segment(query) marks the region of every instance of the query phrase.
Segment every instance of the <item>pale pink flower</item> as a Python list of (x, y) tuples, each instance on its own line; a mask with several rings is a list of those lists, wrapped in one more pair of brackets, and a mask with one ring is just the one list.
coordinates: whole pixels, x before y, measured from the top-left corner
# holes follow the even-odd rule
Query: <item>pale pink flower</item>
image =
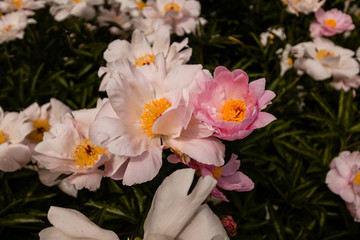
[[(125, 157), (117, 174), (112, 178), (123, 179), (123, 184), (128, 185), (148, 181), (156, 176), (162, 164), (162, 148), (171, 148), (188, 155), (198, 161), (219, 166), (223, 164), (224, 148), (223, 144), (215, 138), (211, 137), (210, 130), (204, 135), (200, 129), (201, 124), (190, 123), (192, 110), (188, 97), (189, 88), (193, 85), (195, 76), (201, 69), (202, 65), (180, 65), (166, 73), (165, 59), (161, 53), (155, 56), (155, 64), (141, 68), (137, 68), (128, 59), (114, 61), (121, 73), (111, 78), (107, 86), (107, 93), (109, 97), (109, 103), (105, 104), (91, 128), (90, 138), (96, 145), (107, 147), (110, 152), (116, 155)], [(184, 131), (192, 128), (192, 131)]]
[(113, 75), (119, 74), (119, 70), (114, 63), (115, 61), (124, 57), (126, 58), (137, 67), (153, 64), (155, 63), (155, 56), (160, 53), (164, 55), (166, 63), (166, 71), (168, 72), (172, 69), (189, 61), (192, 53), (192, 49), (187, 47), (188, 39), (186, 38), (180, 43), (175, 42), (170, 45), (170, 34), (167, 28), (162, 26), (158, 28), (155, 34), (155, 38), (153, 44), (150, 44), (142, 32), (136, 29), (133, 33), (131, 43), (125, 40), (116, 40), (110, 43), (104, 54), (104, 58), (107, 62), (106, 67), (100, 67), (98, 74), (100, 76), (104, 75), (99, 88), (100, 91), (105, 91), (108, 82)]
[(105, 2), (102, 0), (50, 0), (49, 2), (51, 6), (50, 11), (51, 15), (53, 15), (55, 20), (58, 21), (62, 21), (71, 16), (82, 17), (80, 18), (90, 19), (94, 17), (95, 17), (96, 12), (94, 6), (103, 4)]
[(300, 12), (301, 13), (306, 14), (306, 15), (316, 11), (324, 4), (326, 0), (282, 0), (282, 1), (286, 6), (287, 4), (287, 11), (298, 16)]
[(331, 36), (347, 31), (354, 30), (355, 26), (350, 15), (346, 14), (339, 10), (335, 8), (325, 12), (321, 7), (315, 14), (316, 18), (316, 22), (312, 22), (310, 26), (311, 37)]
[(201, 7), (199, 2), (195, 0), (150, 0), (146, 2), (148, 6), (144, 8), (142, 12), (146, 19), (151, 20), (152, 29), (157, 29), (159, 25), (164, 25), (168, 27), (171, 31), (177, 33), (175, 34), (179, 36), (183, 36), (184, 34), (195, 33), (196, 27), (199, 21), (200, 9)]
[(8, 42), (17, 39), (23, 39), (24, 33), (24, 31), (28, 24), (34, 23), (36, 22), (33, 18), (28, 18), (26, 14), (22, 11), (16, 11), (18, 12), (13, 12), (0, 16), (0, 44), (4, 42)]
[(360, 151), (351, 152), (347, 151), (343, 151), (336, 157), (332, 161), (330, 165), (330, 170), (327, 174), (325, 182), (326, 182), (329, 188), (333, 193), (338, 194), (346, 202), (350, 212), (355, 218), (356, 222), (360, 220), (360, 194)]
[(335, 89), (339, 90), (343, 90), (346, 92), (350, 90), (351, 88), (356, 89), (358, 89), (360, 86), (360, 77), (359, 75), (355, 75), (349, 78), (342, 78), (336, 79), (335, 77), (331, 83), (330, 83)]
[(240, 161), (235, 159), (237, 159), (237, 155), (233, 154), (232, 155), (228, 163), (223, 166), (218, 167), (211, 165), (203, 164), (193, 160), (186, 165), (200, 172), (203, 177), (207, 176), (211, 176), (217, 180), (217, 186), (212, 190), (211, 195), (224, 201), (230, 201), (226, 197), (221, 190), (235, 191), (240, 192), (249, 191), (254, 188), (254, 184), (252, 180), (243, 173), (238, 170), (240, 166)]
[(30, 162), (31, 158), (31, 152), (27, 146), (23, 144), (25, 138), (33, 129), (32, 123), (28, 118), (23, 112), (4, 112), (0, 106), (0, 170), (6, 172), (12, 172), (20, 169)]
[(209, 129), (215, 131), (214, 136), (226, 140), (232, 140), (245, 138), (247, 136), (257, 128), (263, 127), (276, 119), (273, 115), (265, 112), (261, 112), (271, 101), (276, 95), (270, 90), (265, 90), (265, 78), (259, 79), (250, 83), (247, 74), (243, 71), (239, 69), (231, 72), (226, 68), (221, 66), (216, 68), (214, 74), (214, 79), (210, 79), (206, 74), (199, 75), (198, 82), (202, 92), (191, 94), (191, 101), (195, 107), (194, 116), (199, 120), (205, 123)]
[(40, 240), (52, 240), (56, 239), (69, 240), (83, 239), (96, 240), (119, 240), (118, 236), (112, 231), (103, 229), (98, 226), (94, 223), (89, 220), (86, 216), (79, 212), (75, 210), (61, 207), (51, 206), (48, 212), (48, 221), (54, 226), (43, 229), (39, 233)]
[(189, 240), (210, 239), (229, 240), (228, 236), (219, 219), (206, 204), (201, 205), (214, 187), (216, 182), (213, 178), (209, 177), (200, 178), (189, 195), (193, 180), (195, 171), (192, 169), (181, 169), (173, 173), (164, 180), (155, 193), (149, 212), (144, 224), (144, 240), (149, 240), (170, 239), (179, 240), (184, 239)]
[(118, 26), (110, 26), (109, 29), (110, 33), (114, 35), (120, 35), (124, 33), (125, 31), (123, 30), (128, 30), (130, 29), (132, 25), (128, 16), (125, 12), (120, 11), (120, 7), (118, 6), (112, 6), (111, 9), (106, 9), (102, 6), (100, 6), (99, 9), (99, 13), (97, 17), (97, 21), (98, 21), (100, 27), (107, 27), (111, 24), (110, 23)]
[[(98, 108), (80, 110), (65, 114), (57, 121), (53, 123), (49, 131), (44, 133), (44, 139), (35, 147), (35, 151), (39, 153), (32, 157), (43, 167), (54, 173), (68, 174), (69, 176), (63, 180), (68, 184), (73, 184), (77, 190), (84, 188), (94, 191), (99, 188), (102, 177), (106, 175), (107, 168), (110, 163), (109, 154), (106, 149), (95, 145), (89, 140), (89, 128), (103, 102), (98, 104)], [(98, 167), (104, 165), (105, 169), (103, 170)]]
[(0, 2), (0, 9), (3, 13), (7, 13), (15, 11), (23, 11), (26, 15), (30, 16), (36, 14), (31, 10), (36, 10), (44, 7), (46, 2), (45, 0), (4, 0)]

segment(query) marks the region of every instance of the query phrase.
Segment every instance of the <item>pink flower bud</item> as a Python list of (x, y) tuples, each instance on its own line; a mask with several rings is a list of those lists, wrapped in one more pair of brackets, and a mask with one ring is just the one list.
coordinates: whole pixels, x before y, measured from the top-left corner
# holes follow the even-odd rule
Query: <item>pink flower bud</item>
[(221, 222), (223, 225), (230, 238), (235, 236), (236, 233), (237, 225), (233, 218), (230, 216), (226, 216), (221, 219)]

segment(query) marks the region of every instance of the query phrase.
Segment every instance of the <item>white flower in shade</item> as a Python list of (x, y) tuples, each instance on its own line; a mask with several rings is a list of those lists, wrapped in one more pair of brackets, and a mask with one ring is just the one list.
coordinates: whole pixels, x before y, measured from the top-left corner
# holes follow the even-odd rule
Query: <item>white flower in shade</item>
[(90, 138), (96, 145), (107, 147), (110, 152), (116, 155), (129, 157), (123, 159), (117, 175), (114, 179), (122, 179), (125, 186), (145, 182), (155, 178), (162, 164), (162, 152), (164, 148), (171, 148), (181, 152), (201, 162), (218, 166), (224, 164), (224, 146), (216, 137), (211, 137), (212, 133), (208, 129), (205, 133), (200, 128), (205, 126), (199, 122), (191, 122), (193, 108), (189, 102), (189, 93), (196, 84), (194, 80), (196, 75), (201, 69), (202, 65), (181, 65), (173, 68), (170, 72), (166, 72), (165, 60), (162, 54), (157, 54), (155, 58), (155, 63), (145, 67), (137, 68), (128, 60), (123, 58), (115, 62), (121, 73), (111, 78), (106, 88), (110, 103), (105, 104), (98, 114), (97, 119), (92, 125), (90, 131)]
[(27, 18), (27, 15), (22, 11), (18, 11), (16, 12), (12, 12), (2, 16), (0, 16), (0, 43), (11, 41), (17, 39), (23, 39), (24, 34), (24, 30), (27, 26), (27, 25), (31, 23), (35, 23), (35, 19)]
[(324, 4), (326, 0), (282, 0), (282, 1), (287, 7), (287, 9), (289, 12), (298, 16), (300, 12), (301, 13), (306, 14), (306, 15), (316, 11)]
[(354, 57), (354, 51), (337, 46), (334, 43), (327, 39), (321, 38), (316, 38), (311, 42), (306, 42), (300, 43), (293, 47), (293, 50), (297, 58), (294, 63), (294, 68), (305, 72), (315, 80), (324, 80), (331, 77), (331, 75), (335, 79), (344, 79), (351, 78), (359, 72), (359, 64)]
[(279, 49), (275, 52), (278, 54), (280, 58), (280, 70), (281, 68), (280, 76), (283, 76), (287, 71), (293, 67), (293, 60), (291, 56), (290, 55), (292, 48), (293, 47), (289, 44), (286, 44), (285, 49)]
[(330, 83), (335, 89), (340, 90), (349, 91), (351, 88), (356, 89), (360, 87), (360, 76), (358, 75), (354, 75), (353, 77), (347, 78), (343, 78), (338, 79), (334, 78), (332, 82)]
[(54, 17), (56, 21), (62, 21), (67, 18), (71, 16), (82, 17), (80, 18), (90, 19), (94, 17), (95, 17), (96, 12), (94, 6), (103, 4), (105, 2), (102, 0), (51, 0), (50, 3), (51, 7), (50, 8), (50, 12)]
[(99, 89), (101, 91), (105, 91), (107, 85), (112, 76), (119, 74), (119, 70), (114, 63), (115, 61), (124, 57), (128, 59), (134, 66), (139, 67), (146, 65), (154, 64), (155, 55), (161, 53), (165, 56), (166, 66), (166, 71), (168, 72), (172, 69), (189, 61), (192, 53), (192, 49), (187, 47), (188, 39), (186, 38), (180, 43), (175, 42), (170, 45), (170, 35), (169, 31), (166, 27), (160, 26), (155, 34), (155, 38), (153, 44), (150, 44), (142, 32), (138, 30), (135, 30), (132, 35), (131, 43), (125, 40), (116, 40), (110, 43), (104, 54), (104, 58), (107, 62), (106, 67), (100, 67), (98, 74), (100, 76), (104, 75), (104, 76)]
[(48, 218), (50, 222), (54, 226), (43, 229), (39, 234), (41, 240), (55, 240), (53, 239), (70, 240), (82, 239), (91, 240), (119, 240), (118, 236), (112, 231), (103, 229), (98, 226), (94, 223), (89, 220), (86, 216), (79, 212), (75, 210), (61, 207), (51, 206), (48, 212)]
[(279, 27), (281, 28), (268, 28), (267, 31), (260, 34), (260, 41), (264, 47), (265, 46), (266, 46), (268, 42), (269, 38), (270, 39), (270, 43), (272, 43), (272, 40), (276, 37), (277, 37), (282, 40), (284, 40), (286, 37), (285, 33), (283, 28)]
[(102, 6), (100, 6), (99, 9), (99, 13), (97, 17), (98, 22), (100, 27), (107, 27), (111, 24), (116, 25), (118, 26), (113, 26), (109, 27), (109, 30), (111, 34), (115, 35), (119, 35), (125, 32), (123, 31), (131, 28), (131, 24), (130, 20), (128, 16), (125, 12), (120, 11), (120, 10), (119, 6), (112, 6), (110, 10), (106, 9)]
[(17, 170), (23, 167), (30, 162), (31, 158), (31, 153), (28, 147), (22, 143), (25, 138), (33, 129), (31, 121), (27, 117), (23, 112), (4, 112), (0, 106), (0, 170), (7, 172), (12, 172)]
[(173, 173), (164, 180), (155, 193), (149, 212), (144, 224), (144, 240), (172, 239), (177, 240), (182, 240), (213, 239), (224, 240), (229, 239), (226, 232), (221, 223), (219, 218), (214, 214), (206, 204), (201, 205), (208, 196), (216, 184), (216, 180), (208, 176), (199, 179), (196, 185), (189, 193), (194, 177), (195, 170), (191, 169), (181, 169)]
[(44, 7), (46, 2), (45, 0), (4, 0), (0, 2), (0, 11), (4, 13), (7, 13), (15, 11), (23, 11), (28, 15), (32, 15), (35, 13), (31, 10), (36, 10)]
[[(71, 175), (64, 179), (65, 183), (74, 184), (77, 190), (84, 188), (94, 191), (99, 188), (102, 177), (106, 175), (107, 167), (111, 163), (106, 149), (101, 147), (95, 146), (89, 139), (88, 130), (104, 101), (99, 103), (97, 108), (80, 110), (65, 114), (57, 121), (53, 123), (49, 131), (44, 133), (44, 139), (35, 147), (35, 151), (39, 153), (32, 157), (43, 167), (54, 173)], [(105, 167), (105, 170), (100, 169), (101, 165)]]
[(201, 9), (200, 3), (195, 0), (150, 0), (146, 2), (148, 6), (144, 8), (142, 12), (146, 19), (151, 20), (151, 25), (152, 29), (157, 29), (158, 26), (163, 25), (167, 26), (173, 32), (177, 35), (181, 36), (185, 34), (195, 33), (196, 27), (199, 23), (200, 7)]

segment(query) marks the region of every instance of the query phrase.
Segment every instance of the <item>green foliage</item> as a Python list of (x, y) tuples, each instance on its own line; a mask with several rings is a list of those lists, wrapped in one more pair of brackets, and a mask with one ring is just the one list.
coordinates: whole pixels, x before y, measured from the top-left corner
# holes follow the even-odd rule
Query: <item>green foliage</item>
[[(276, 116), (277, 120), (264, 128), (255, 130), (250, 136), (235, 142), (226, 142), (227, 161), (232, 153), (236, 153), (241, 161), (241, 170), (255, 182), (255, 190), (248, 192), (224, 192), (230, 201), (210, 206), (219, 215), (232, 215), (238, 225), (236, 239), (357, 239), (360, 235), (360, 224), (354, 222), (347, 210), (344, 201), (327, 188), (325, 180), (331, 160), (344, 150), (355, 151), (360, 149), (360, 97), (352, 92), (337, 91), (329, 85), (330, 80), (316, 81), (305, 75), (298, 76), (294, 69), (288, 71), (284, 76), (280, 77), (280, 65), (276, 50), (284, 47), (286, 43), (295, 44), (310, 40), (309, 26), (314, 14), (297, 16), (287, 13), (281, 1), (253, 0), (201, 0), (202, 16), (209, 22), (200, 29), (200, 36), (189, 36), (189, 46), (193, 48), (192, 64), (201, 64), (212, 72), (218, 66), (225, 66), (232, 70), (240, 68), (247, 72), (251, 81), (262, 77), (266, 78), (267, 89), (274, 91), (277, 96), (266, 110)], [(27, 27), (24, 39), (0, 45), (0, 104), (5, 111), (19, 111), (35, 101), (42, 105), (54, 96), (74, 109), (89, 108), (95, 106), (97, 98), (106, 96), (98, 91), (100, 80), (97, 74), (99, 67), (104, 65), (103, 53), (109, 43), (115, 39), (105, 28), (92, 29), (83, 19), (72, 18), (62, 22), (55, 22), (46, 7), (35, 14), (36, 23)], [(165, 177), (180, 166), (170, 164), (165, 162), (159, 174), (153, 181), (129, 187), (122, 185), (121, 181), (104, 179), (98, 191), (80, 190), (77, 198), (68, 197), (56, 187), (47, 187), (41, 184), (35, 171), (25, 169), (12, 173), (0, 173), (0, 239), (37, 239), (39, 231), (50, 225), (46, 217), (48, 209), (52, 205), (77, 209), (103, 228), (114, 230), (121, 239), (134, 238), (143, 234), (142, 226), (156, 188)], [(338, 45), (354, 50), (360, 46), (360, 17), (353, 16), (356, 28), (347, 39), (340, 35), (329, 38)], [(260, 43), (259, 34), (274, 26), (284, 27), (287, 38), (283, 41), (277, 38), (265, 46)], [(327, 1), (324, 9), (343, 8), (343, 1)], [(129, 40), (131, 32), (122, 37)], [(183, 39), (173, 36), (173, 40)]]

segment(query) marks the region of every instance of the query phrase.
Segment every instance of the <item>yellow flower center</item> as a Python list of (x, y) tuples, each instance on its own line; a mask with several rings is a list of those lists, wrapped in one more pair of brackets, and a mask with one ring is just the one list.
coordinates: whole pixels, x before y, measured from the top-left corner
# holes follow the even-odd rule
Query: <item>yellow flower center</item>
[(164, 13), (165, 13), (170, 10), (176, 11), (179, 12), (180, 10), (180, 6), (177, 4), (172, 2), (167, 4), (166, 4), (164, 8)]
[(71, 0), (77, 4), (83, 1), (81, 0)]
[(75, 160), (77, 165), (83, 168), (86, 168), (93, 167), (96, 162), (99, 158), (99, 157), (107, 152), (105, 148), (101, 147), (94, 146), (87, 137), (81, 140), (81, 141), (77, 146), (75, 151), (73, 155), (73, 157)]
[(287, 60), (289, 65), (292, 66), (293, 66), (293, 62), (292, 58), (289, 57)]
[(360, 186), (360, 172), (358, 172), (355, 176), (353, 180), (354, 183)]
[(329, 56), (331, 57), (335, 55), (334, 53), (325, 49), (321, 49), (317, 51), (316, 56), (317, 59), (320, 60), (325, 57), (329, 57)]
[(337, 24), (337, 21), (334, 19), (327, 19), (326, 18), (325, 23), (326, 26), (334, 28)]
[(33, 121), (33, 126), (35, 130), (32, 131), (27, 137), (36, 142), (41, 142), (43, 139), (44, 132), (46, 132), (50, 130), (51, 126), (47, 120), (45, 119), (38, 119)]
[(233, 121), (238, 123), (242, 121), (245, 117), (246, 111), (246, 104), (240, 100), (237, 100), (231, 99), (227, 101), (224, 104), (221, 109), (222, 113), (222, 117), (224, 121)]
[(14, 26), (15, 25), (10, 24), (6, 26), (0, 30), (0, 33), (3, 34), (11, 30)]
[(216, 167), (216, 169), (212, 171), (211, 172), (214, 178), (216, 179), (220, 178), (222, 173), (223, 167)]
[(21, 6), (23, 2), (24, 1), (19, 0), (14, 0), (10, 2), (12, 3), (10, 4), (15, 5), (19, 10)]
[(140, 57), (135, 60), (135, 67), (147, 65), (150, 65), (151, 63), (155, 64), (154, 55), (152, 54), (147, 54), (147, 55)]
[(152, 101), (144, 105), (143, 109), (143, 113), (140, 117), (142, 120), (142, 125), (141, 127), (145, 133), (151, 136), (152, 136), (156, 135), (152, 133), (152, 127), (154, 123), (171, 105), (171, 104), (167, 99), (164, 98), (153, 100)]
[(0, 131), (0, 144), (7, 142), (8, 138), (6, 134), (2, 131)]
[(148, 6), (145, 2), (141, 1), (136, 1), (136, 5), (137, 5), (140, 11), (142, 11), (144, 7), (147, 7)]

